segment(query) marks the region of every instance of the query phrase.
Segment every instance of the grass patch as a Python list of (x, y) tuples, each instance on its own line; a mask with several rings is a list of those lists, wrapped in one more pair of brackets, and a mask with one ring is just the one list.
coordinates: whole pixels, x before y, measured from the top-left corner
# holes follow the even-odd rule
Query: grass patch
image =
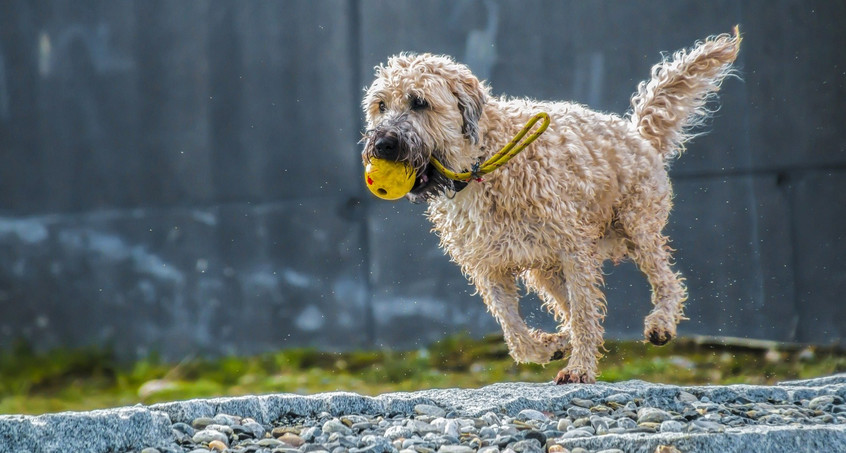
[[(22, 344), (0, 354), (0, 413), (36, 414), (69, 410), (83, 410), (207, 397), (270, 393), (291, 393), (308, 394), (340, 390), (372, 395), (394, 391), (410, 391), (430, 388), (473, 387), (508, 381), (545, 382), (551, 380), (563, 362), (555, 362), (545, 367), (534, 365), (517, 365), (510, 358), (501, 336), (491, 336), (480, 339), (458, 334), (426, 347), (407, 351), (356, 351), (340, 353), (324, 352), (306, 348), (284, 350), (250, 357), (195, 358), (174, 364), (159, 360), (155, 355), (133, 364), (121, 364), (107, 351), (92, 348), (35, 353)], [(660, 348), (638, 342), (607, 341), (606, 354), (600, 363), (600, 380), (610, 382), (633, 379), (672, 384), (771, 384), (779, 381), (823, 376), (846, 371), (846, 353), (836, 348), (791, 347), (772, 345), (765, 347), (742, 345), (727, 346), (682, 339)]]

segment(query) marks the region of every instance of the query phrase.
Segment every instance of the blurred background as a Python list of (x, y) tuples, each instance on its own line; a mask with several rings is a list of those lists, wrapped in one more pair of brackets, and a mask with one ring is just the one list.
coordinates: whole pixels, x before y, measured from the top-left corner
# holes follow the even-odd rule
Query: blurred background
[[(568, 100), (624, 115), (636, 87), (662, 55), (740, 25), (744, 40), (737, 66), (742, 79), (727, 79), (708, 135), (697, 138), (672, 168), (676, 199), (668, 231), (690, 294), (681, 336), (733, 337), (830, 346), (846, 344), (846, 245), (846, 3), (837, 1), (446, 1), (328, 0), (306, 1), (132, 1), (6, 0), (0, 3), (0, 352), (22, 347), (33, 352), (101, 346), (122, 360), (250, 355), (297, 346), (329, 351), (419, 348), (459, 332), (477, 338), (500, 330), (454, 264), (441, 252), (419, 205), (374, 199), (362, 183), (360, 100), (376, 65), (399, 51), (446, 53), (464, 62), (499, 95)], [(648, 283), (631, 263), (607, 267), (608, 339), (639, 339), (650, 305)], [(552, 329), (553, 322), (531, 296), (521, 305), (531, 324)]]

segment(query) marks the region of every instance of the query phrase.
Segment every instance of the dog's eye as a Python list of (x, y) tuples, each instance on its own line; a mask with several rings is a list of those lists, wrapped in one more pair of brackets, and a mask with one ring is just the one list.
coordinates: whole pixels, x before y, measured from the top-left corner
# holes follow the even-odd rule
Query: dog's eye
[(384, 101), (380, 101), (378, 105), (378, 108), (380, 113), (384, 113), (386, 110), (386, 105)]
[(414, 96), (411, 100), (411, 109), (414, 110), (421, 110), (425, 109), (429, 107), (429, 105), (427, 101), (421, 98)]

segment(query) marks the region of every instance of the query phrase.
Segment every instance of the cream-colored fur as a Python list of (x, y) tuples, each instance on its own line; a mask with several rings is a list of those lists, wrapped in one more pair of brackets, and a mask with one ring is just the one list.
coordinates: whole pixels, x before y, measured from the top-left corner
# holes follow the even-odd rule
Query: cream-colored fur
[[(671, 254), (663, 231), (671, 208), (672, 190), (666, 167), (670, 158), (679, 153), (693, 128), (708, 114), (703, 105), (730, 71), (741, 41), (738, 34), (713, 36), (654, 66), (651, 80), (641, 83), (632, 99), (632, 111), (624, 117), (597, 112), (573, 103), (490, 97), (488, 87), (473, 76), (467, 67), (446, 56), (399, 54), (377, 69), (376, 76), (363, 101), (368, 127), (363, 155), (364, 162), (375, 156), (409, 162), (421, 176), (408, 199), (428, 202), (427, 214), (442, 245), (476, 287), (502, 328), (512, 357), (519, 362), (544, 363), (569, 355), (568, 365), (556, 375), (556, 383), (594, 383), (604, 334), (602, 323), (606, 309), (601, 268), (604, 260), (632, 259), (650, 281), (654, 308), (645, 320), (644, 337), (661, 346), (674, 337), (687, 294), (681, 278), (671, 268)], [(452, 170), (468, 170), (506, 144), (536, 112), (547, 111), (552, 123), (540, 138), (507, 164), (458, 192), (451, 182), (433, 172), (427, 161), (433, 154)], [(546, 333), (528, 328), (518, 311), (518, 278), (540, 295), (560, 323), (557, 333)]]

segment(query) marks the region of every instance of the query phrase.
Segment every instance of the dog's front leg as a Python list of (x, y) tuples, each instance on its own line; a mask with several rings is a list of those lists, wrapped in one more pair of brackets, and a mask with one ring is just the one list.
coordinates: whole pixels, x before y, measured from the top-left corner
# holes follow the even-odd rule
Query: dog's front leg
[(529, 362), (541, 364), (547, 363), (552, 360), (562, 358), (564, 353), (559, 346), (561, 342), (559, 337), (530, 329), (519, 314), (519, 301), (516, 278), (513, 274), (501, 273), (473, 279), (489, 310), (501, 325), (505, 340), (509, 348), (509, 353), (513, 359), (519, 363)]
[(553, 352), (553, 360), (560, 359), (569, 354), (570, 348), (569, 304), (567, 300), (567, 291), (563, 275), (556, 270), (532, 269), (523, 273), (522, 277), (528, 288), (538, 294), (545, 301), (544, 305), (554, 316), (559, 325), (556, 333), (547, 333), (533, 328), (532, 333), (535, 338)]
[(599, 287), (602, 283), (601, 264), (594, 253), (576, 253), (562, 260), (569, 302), (572, 353), (566, 367), (559, 372), (555, 380), (556, 384), (575, 383), (596, 383), (596, 378), (599, 349), (603, 342), (603, 329), (601, 322), (605, 313), (605, 298)]

